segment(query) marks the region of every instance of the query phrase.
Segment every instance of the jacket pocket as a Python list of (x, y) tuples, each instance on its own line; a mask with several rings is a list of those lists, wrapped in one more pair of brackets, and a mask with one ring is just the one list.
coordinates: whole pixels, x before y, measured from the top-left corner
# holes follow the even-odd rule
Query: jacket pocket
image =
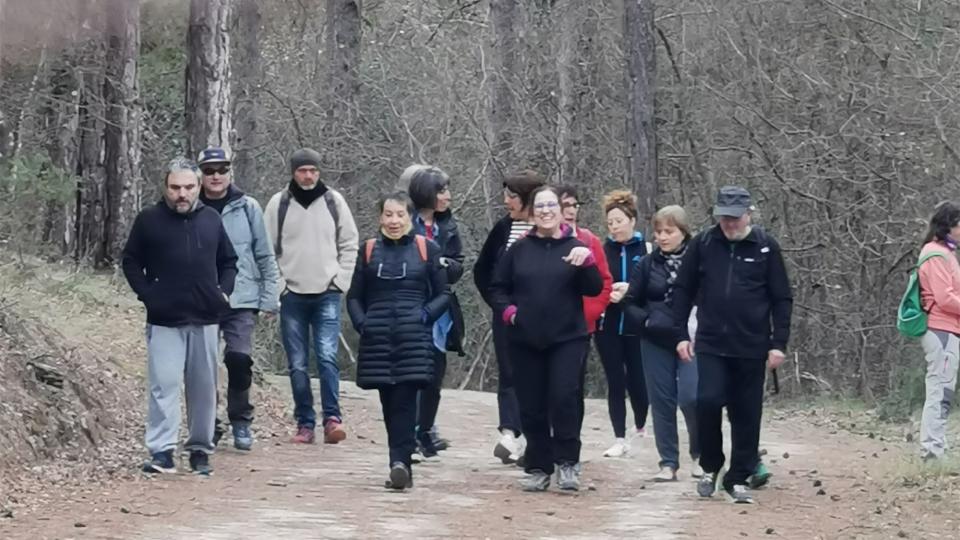
[(218, 317), (230, 309), (229, 301), (216, 283), (204, 282), (199, 282), (194, 287), (194, 296), (198, 310), (205, 315), (214, 317)]

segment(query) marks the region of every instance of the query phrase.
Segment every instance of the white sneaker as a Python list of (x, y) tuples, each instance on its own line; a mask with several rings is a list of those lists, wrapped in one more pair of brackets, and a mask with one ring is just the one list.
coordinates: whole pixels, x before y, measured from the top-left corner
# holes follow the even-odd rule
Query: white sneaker
[(677, 476), (675, 470), (668, 466), (664, 466), (660, 468), (660, 471), (651, 479), (655, 482), (673, 482), (677, 480)]
[(626, 456), (631, 448), (625, 438), (617, 438), (612, 446), (604, 452), (603, 456), (616, 458)]
[(511, 456), (514, 462), (519, 462), (524, 455), (526, 448), (526, 438), (522, 434), (515, 439), (517, 448), (515, 452)]
[(494, 456), (498, 458), (505, 464), (515, 463), (519, 455), (522, 455), (521, 448), (521, 444), (511, 430), (504, 430), (494, 450)]
[(634, 435), (634, 438), (643, 439), (641, 438), (646, 438), (647, 434), (647, 432), (645, 428), (636, 428)]
[(704, 472), (702, 468), (698, 462), (694, 462), (691, 473), (692, 478), (700, 478), (703, 476)]

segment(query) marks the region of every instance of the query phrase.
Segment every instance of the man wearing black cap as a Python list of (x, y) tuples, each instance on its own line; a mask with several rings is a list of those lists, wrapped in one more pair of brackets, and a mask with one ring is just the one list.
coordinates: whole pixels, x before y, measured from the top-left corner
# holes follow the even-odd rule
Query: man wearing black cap
[[(198, 165), (202, 175), (202, 189), (200, 197), (204, 204), (220, 213), (224, 227), (238, 256), (238, 273), (235, 287), (230, 297), (230, 309), (221, 317), (219, 329), (224, 341), (224, 361), (228, 373), (227, 396), (227, 411), (234, 439), (234, 447), (240, 450), (250, 450), (253, 443), (251, 427), (254, 417), (254, 408), (249, 397), (253, 374), (252, 367), (253, 335), (258, 314), (272, 314), (278, 310), (278, 287), (279, 275), (274, 257), (272, 244), (268, 237), (261, 208), (255, 199), (244, 194), (232, 181), (230, 155), (224, 148), (212, 147), (201, 151), (198, 157)], [(214, 445), (218, 442), (223, 432), (218, 418)]]
[(320, 154), (305, 147), (293, 153), (290, 158), (291, 180), (288, 187), (273, 196), (265, 208), (265, 220), (281, 275), (285, 282), (280, 299), (280, 322), (283, 345), (287, 356), (295, 406), (294, 415), (297, 421), (297, 432), (292, 442), (311, 444), (315, 439), (314, 433), (317, 422), (308, 369), (308, 363), (312, 332), (318, 366), (323, 420), (324, 442), (334, 444), (346, 438), (339, 403), (339, 372), (337, 356), (342, 294), (349, 289), (358, 253), (359, 235), (351, 212), (343, 196), (320, 181)]
[(698, 325), (693, 347), (686, 325), (677, 328), (680, 341), (676, 349), (682, 361), (689, 361), (696, 354), (700, 380), (697, 411), (701, 451), (700, 464), (705, 473), (696, 487), (700, 496), (709, 498), (715, 492), (717, 477), (724, 464), (722, 430), (722, 409), (726, 405), (731, 426), (732, 450), (729, 470), (723, 479), (723, 488), (735, 503), (753, 503), (746, 484), (757, 462), (765, 374), (766, 368), (774, 369), (782, 363), (789, 335), (792, 306), (792, 294), (779, 244), (767, 233), (751, 224), (752, 203), (750, 193), (742, 187), (726, 186), (719, 191), (714, 212), (719, 224), (699, 234), (690, 243), (675, 287), (674, 306), (676, 321), (686, 321), (695, 301), (698, 307)]

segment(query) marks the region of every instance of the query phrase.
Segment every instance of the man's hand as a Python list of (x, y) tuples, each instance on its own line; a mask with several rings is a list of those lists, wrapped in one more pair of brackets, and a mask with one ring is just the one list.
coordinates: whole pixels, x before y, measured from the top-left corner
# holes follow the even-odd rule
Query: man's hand
[(610, 303), (618, 303), (622, 300), (628, 289), (630, 285), (626, 282), (617, 282), (612, 285), (612, 289), (610, 297)]
[(692, 361), (694, 355), (693, 351), (693, 347), (691, 342), (687, 340), (679, 342), (676, 349), (678, 355), (683, 362), (688, 363)]
[(574, 266), (582, 266), (584, 263), (591, 255), (589, 248), (581, 246), (573, 248), (562, 260)]
[(273, 321), (276, 317), (276, 313), (271, 311), (261, 311), (260, 313), (259, 311), (259, 316), (262, 320), (267, 321)]
[(767, 366), (769, 370), (773, 370), (778, 368), (783, 363), (785, 359), (785, 355), (782, 351), (775, 349), (768, 351)]

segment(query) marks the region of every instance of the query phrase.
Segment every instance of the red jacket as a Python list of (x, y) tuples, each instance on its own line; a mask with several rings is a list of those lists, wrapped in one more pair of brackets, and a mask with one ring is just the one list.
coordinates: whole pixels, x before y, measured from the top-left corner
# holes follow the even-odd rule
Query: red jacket
[(597, 267), (603, 280), (603, 287), (601, 293), (594, 297), (583, 297), (583, 307), (588, 333), (592, 334), (596, 331), (598, 322), (608, 306), (612, 289), (612, 278), (601, 240), (586, 228), (576, 227), (577, 238), (589, 248), (596, 260)]

